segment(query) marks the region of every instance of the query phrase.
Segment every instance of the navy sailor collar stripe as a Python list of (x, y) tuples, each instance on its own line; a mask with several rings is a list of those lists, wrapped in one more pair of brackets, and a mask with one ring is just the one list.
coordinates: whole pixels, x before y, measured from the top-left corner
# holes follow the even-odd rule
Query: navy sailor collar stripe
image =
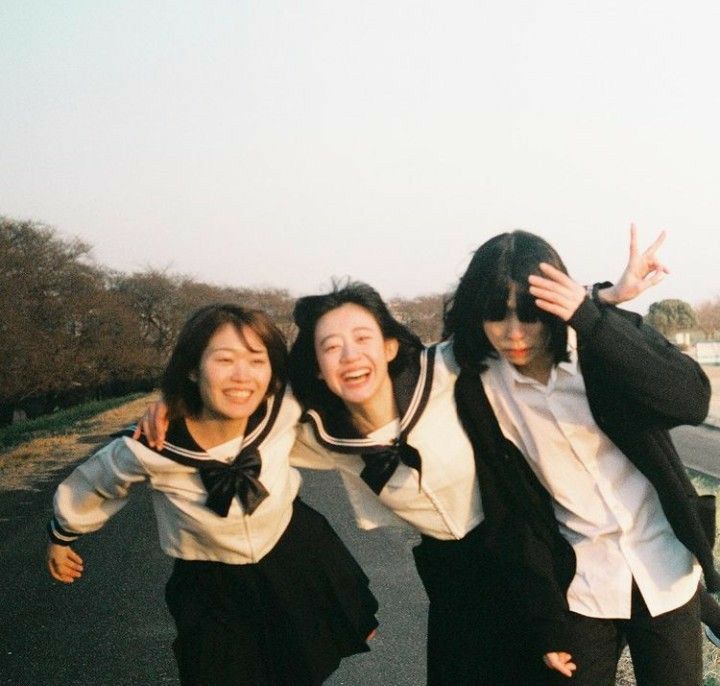
[[(433, 380), (436, 345), (420, 351), (414, 362), (392, 379), (393, 390), (400, 418), (400, 436), (406, 437), (423, 414), (429, 398)], [(316, 408), (310, 408), (303, 414), (301, 421), (310, 424), (319, 443), (325, 447), (334, 451), (349, 454), (361, 452), (368, 453), (386, 447), (372, 439), (361, 435), (351, 422), (349, 414), (343, 409), (342, 413), (329, 412)]]
[[(142, 435), (139, 442), (158, 453), (180, 464), (201, 469), (213, 467), (229, 467), (228, 463), (217, 460), (199, 446), (190, 433), (183, 418), (170, 422), (165, 443), (162, 450), (157, 450), (148, 445), (146, 437)], [(274, 395), (262, 402), (255, 412), (249, 417), (245, 435), (237, 458), (244, 453), (259, 449), (273, 428), (278, 417), (285, 391), (283, 386)], [(136, 427), (132, 426), (114, 435), (131, 437)]]

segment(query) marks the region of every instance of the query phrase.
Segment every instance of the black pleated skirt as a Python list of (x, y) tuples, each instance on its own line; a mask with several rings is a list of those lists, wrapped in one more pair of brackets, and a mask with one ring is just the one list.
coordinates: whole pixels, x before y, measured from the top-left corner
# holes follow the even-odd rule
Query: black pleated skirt
[(365, 639), (376, 626), (377, 601), (369, 590), (367, 577), (323, 516), (297, 499), (290, 524), (272, 551), (256, 564), (232, 565), (215, 562), (177, 560), (166, 588), (166, 599), (179, 633), (173, 646), (183, 686), (313, 686), (322, 683), (337, 667), (343, 657), (369, 650)]
[(487, 523), (483, 522), (460, 540), (440, 540), (422, 535), (420, 544), (413, 549), (416, 567), (429, 599), (427, 654), (427, 686), (540, 686), (545, 684), (548, 672), (539, 657), (528, 653), (523, 636), (522, 618), (516, 612), (508, 590), (497, 548), (492, 542)]

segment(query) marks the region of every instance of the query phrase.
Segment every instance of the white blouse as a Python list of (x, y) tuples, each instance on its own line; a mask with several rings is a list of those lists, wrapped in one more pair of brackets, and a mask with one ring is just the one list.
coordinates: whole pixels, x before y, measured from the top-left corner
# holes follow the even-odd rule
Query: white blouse
[[(126, 504), (131, 486), (146, 481), (150, 483), (161, 548), (169, 556), (189, 560), (207, 560), (233, 564), (244, 564), (258, 562), (274, 547), (290, 521), (293, 503), (301, 482), (300, 474), (289, 465), (289, 454), (294, 442), (300, 407), (288, 393), (282, 399), (272, 398), (268, 400), (262, 419), (251, 433), (205, 452), (199, 452), (180, 448), (182, 463), (163, 455), (130, 438), (117, 438), (75, 469), (58, 487), (54, 500), (54, 517), (50, 526), (51, 539), (59, 543), (70, 543), (82, 535), (100, 529), (106, 521)], [(205, 505), (208, 494), (197, 471), (204, 461), (233, 462), (240, 448), (256, 447), (263, 462), (258, 479), (269, 494), (251, 515), (245, 513), (237, 497), (233, 497), (227, 517), (220, 516)], [(275, 402), (281, 402), (278, 413), (273, 412)]]
[[(458, 372), (448, 344), (439, 344), (432, 368), (428, 363), (428, 350), (422, 352), (420, 373), (413, 398), (406, 413), (399, 421), (400, 429), (414, 422), (406, 441), (419, 452), (421, 459), (421, 473), (401, 462), (378, 495), (359, 477), (366, 465), (359, 453), (376, 444), (389, 445), (398, 433), (392, 424), (362, 439), (348, 439), (330, 435), (320, 414), (310, 410), (301, 426), (298, 441), (291, 455), (292, 464), (299, 467), (337, 469), (347, 490), (359, 527), (365, 529), (391, 525), (410, 525), (423, 534), (442, 540), (461, 539), (483, 520), (483, 512), (472, 447), (457, 417), (454, 396), (454, 386)], [(424, 403), (418, 399), (425, 383), (431, 383), (429, 395)]]

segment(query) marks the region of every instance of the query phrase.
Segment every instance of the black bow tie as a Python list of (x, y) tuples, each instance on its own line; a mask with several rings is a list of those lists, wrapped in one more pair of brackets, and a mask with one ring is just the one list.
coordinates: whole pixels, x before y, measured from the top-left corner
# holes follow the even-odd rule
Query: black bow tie
[(233, 463), (220, 467), (206, 467), (199, 470), (201, 479), (208, 493), (206, 506), (222, 517), (227, 516), (233, 497), (238, 496), (245, 512), (250, 516), (269, 493), (258, 479), (262, 466), (260, 454), (255, 448), (245, 451), (241, 451)]
[(419, 452), (406, 442), (397, 440), (391, 445), (376, 451), (362, 454), (362, 458), (365, 464), (360, 476), (375, 493), (379, 494), (392, 476), (400, 462), (416, 470), (421, 474), (421, 461)]

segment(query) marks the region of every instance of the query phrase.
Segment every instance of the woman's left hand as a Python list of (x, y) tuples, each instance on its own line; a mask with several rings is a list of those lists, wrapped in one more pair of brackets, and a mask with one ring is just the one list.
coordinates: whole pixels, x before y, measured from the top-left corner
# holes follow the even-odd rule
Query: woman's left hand
[(615, 285), (598, 291), (599, 298), (609, 304), (616, 305), (636, 298), (646, 290), (660, 283), (670, 271), (658, 258), (656, 254), (666, 238), (665, 230), (661, 232), (658, 237), (644, 252), (640, 253), (637, 246), (637, 230), (635, 224), (630, 225), (630, 242), (628, 262), (621, 276)]
[(535, 302), (538, 308), (557, 316), (564, 321), (568, 321), (578, 308), (586, 296), (586, 289), (576, 282), (568, 275), (547, 263), (540, 263), (539, 267), (544, 276), (532, 275), (528, 277), (530, 285), (529, 292), (536, 298)]

